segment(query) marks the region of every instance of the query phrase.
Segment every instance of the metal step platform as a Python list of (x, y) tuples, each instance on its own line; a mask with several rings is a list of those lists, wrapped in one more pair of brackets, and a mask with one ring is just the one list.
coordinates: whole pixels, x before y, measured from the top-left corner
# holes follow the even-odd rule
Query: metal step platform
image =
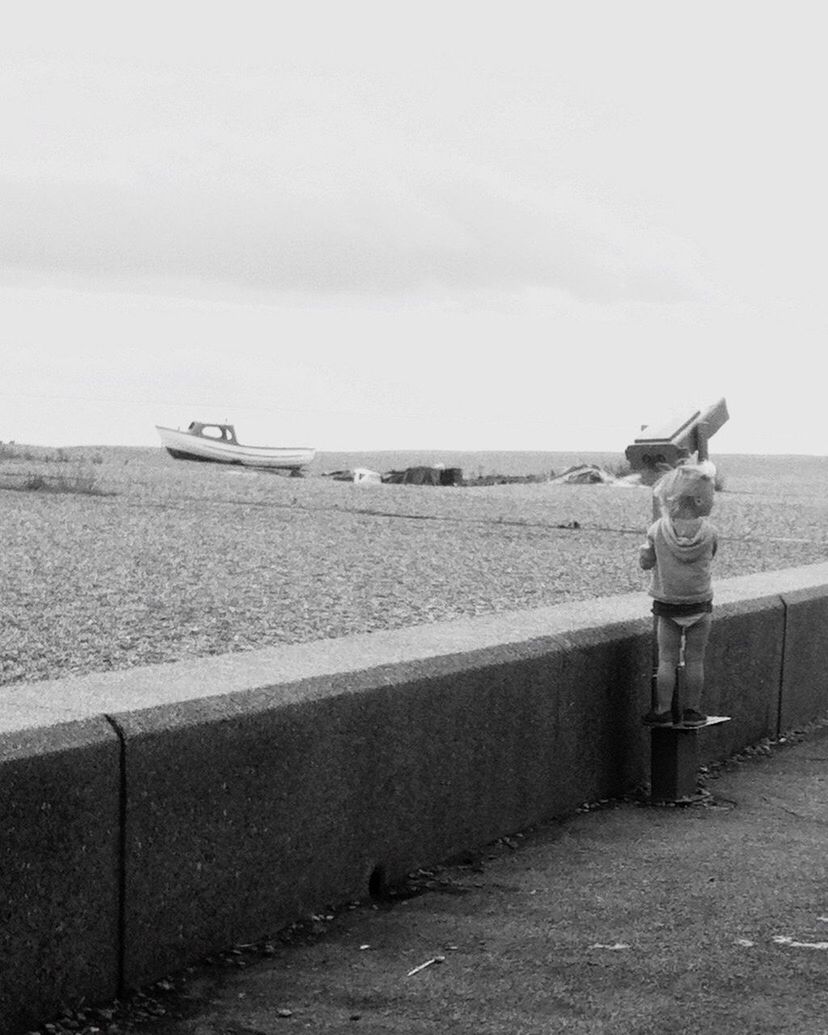
[(730, 721), (730, 716), (709, 716), (704, 724), (690, 727), (679, 722), (649, 727), (651, 734), (651, 773), (650, 800), (654, 802), (677, 802), (692, 801), (696, 796), (699, 765), (699, 747), (698, 734), (711, 727)]

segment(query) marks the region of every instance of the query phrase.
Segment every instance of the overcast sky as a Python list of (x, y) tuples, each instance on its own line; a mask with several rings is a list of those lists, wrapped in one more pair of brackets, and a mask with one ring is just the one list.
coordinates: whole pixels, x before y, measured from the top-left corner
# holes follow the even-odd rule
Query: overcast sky
[(732, 419), (711, 443), (712, 452), (828, 452), (828, 424), (823, 417), (828, 162), (823, 137), (828, 78), (818, 4), (725, 3), (365, 4), (140, 4), (127, 19), (118, 5), (31, 5), (11, 17), (0, 40), (0, 439), (43, 444), (159, 444), (153, 425), (230, 419), (243, 442), (337, 449), (624, 450), (640, 425), (727, 397)]

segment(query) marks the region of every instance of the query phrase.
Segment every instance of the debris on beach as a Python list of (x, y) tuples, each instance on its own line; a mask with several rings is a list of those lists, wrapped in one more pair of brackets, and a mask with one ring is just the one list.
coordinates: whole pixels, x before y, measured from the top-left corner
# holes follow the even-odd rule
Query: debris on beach
[(330, 478), (335, 481), (376, 484), (404, 484), (446, 486), (464, 485), (462, 468), (447, 468), (441, 464), (431, 466), (418, 466), (382, 473), (366, 468), (359, 467), (351, 469), (323, 472), (322, 476)]
[(420, 466), (410, 467), (403, 470), (393, 470), (382, 474), (382, 482), (390, 484), (412, 484), (419, 485), (452, 486), (463, 484), (463, 473), (461, 468), (446, 467), (442, 464), (430, 466)]
[(550, 479), (550, 484), (601, 484), (624, 485), (637, 485), (641, 483), (641, 475), (637, 473), (623, 476), (617, 476), (596, 465), (588, 464), (580, 464), (568, 468), (560, 474)]
[(357, 467), (353, 469), (341, 470), (329, 472), (323, 472), (322, 477), (328, 477), (335, 481), (345, 481), (355, 483), (376, 484), (380, 484), (382, 480), (382, 475), (378, 472), (367, 468)]
[(533, 483), (540, 482), (551, 484), (596, 484), (622, 486), (636, 486), (642, 483), (642, 473), (636, 472), (625, 475), (616, 475), (597, 465), (591, 464), (579, 464), (568, 468), (558, 475), (553, 471), (548, 475), (479, 475), (465, 480), (462, 468), (448, 467), (442, 464), (412, 466), (404, 469), (396, 469), (380, 473), (363, 467), (323, 472), (322, 477), (354, 483), (366, 482), (370, 484), (397, 484), (439, 486), (487, 486), (499, 484)]
[(506, 474), (479, 474), (470, 478), (464, 478), (463, 485), (469, 487), (483, 487), (495, 485), (506, 485), (525, 484), (546, 483), (555, 476), (554, 470), (549, 474), (508, 475)]

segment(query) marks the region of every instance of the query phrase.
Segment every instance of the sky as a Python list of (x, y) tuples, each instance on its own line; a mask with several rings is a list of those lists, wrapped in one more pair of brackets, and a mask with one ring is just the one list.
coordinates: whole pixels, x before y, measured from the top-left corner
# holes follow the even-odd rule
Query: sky
[(711, 442), (711, 453), (828, 453), (821, 373), (827, 320), (828, 157), (823, 130), (828, 81), (818, 4), (742, 2), (429, 3), (141, 3), (132, 9), (80, 1), (67, 5), (32, 2), (7, 18), (0, 46), (0, 440), (45, 445), (159, 445), (155, 425), (185, 428), (191, 420), (230, 421), (242, 442), (336, 450), (388, 449), (622, 451), (641, 428), (726, 398), (731, 418)]

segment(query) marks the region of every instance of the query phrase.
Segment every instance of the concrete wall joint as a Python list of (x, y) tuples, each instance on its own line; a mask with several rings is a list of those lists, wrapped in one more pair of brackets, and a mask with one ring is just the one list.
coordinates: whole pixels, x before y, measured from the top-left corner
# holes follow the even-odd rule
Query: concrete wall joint
[(776, 728), (776, 734), (777, 738), (783, 734), (783, 710), (784, 704), (787, 646), (789, 612), (788, 603), (783, 593), (778, 598), (782, 606), (783, 612), (780, 670), (779, 679), (779, 689)]
[(117, 947), (117, 986), (120, 994), (124, 993), (125, 955), (126, 873), (126, 848), (127, 832), (126, 828), (127, 800), (126, 740), (122, 727), (114, 717), (105, 713), (103, 717), (109, 725), (118, 739), (120, 756), (119, 783), (118, 848), (118, 884)]

